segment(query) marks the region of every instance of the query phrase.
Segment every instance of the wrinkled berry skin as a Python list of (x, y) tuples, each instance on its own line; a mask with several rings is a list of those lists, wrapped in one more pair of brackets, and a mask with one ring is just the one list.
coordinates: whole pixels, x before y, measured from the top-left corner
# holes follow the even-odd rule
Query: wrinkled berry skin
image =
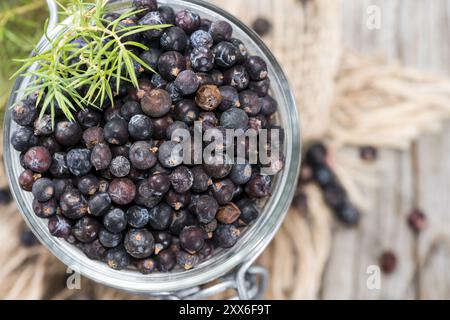
[(31, 126), (35, 120), (38, 115), (38, 109), (36, 108), (35, 101), (34, 99), (27, 98), (25, 101), (18, 104), (13, 107), (12, 112), (12, 119), (18, 124), (24, 126)]
[(127, 252), (133, 257), (139, 259), (147, 258), (153, 253), (154, 245), (154, 239), (152, 233), (145, 229), (130, 229), (127, 233), (124, 239), (124, 246)]
[(112, 155), (111, 150), (108, 145), (101, 143), (95, 146), (92, 151), (91, 154), (90, 160), (92, 165), (97, 171), (104, 170), (108, 168), (112, 160)]
[[(151, 11), (139, 20), (138, 24), (141, 25), (145, 25), (156, 26), (161, 25), (166, 23), (164, 19), (160, 13), (156, 11)], [(149, 40), (151, 40), (158, 37), (163, 33), (163, 29), (161, 28), (156, 28), (154, 29), (148, 30), (142, 33), (143, 37)]]
[[(214, 67), (214, 54), (209, 48), (205, 47), (195, 47), (190, 54), (190, 61), (193, 69), (200, 72), (206, 72), (211, 71)], [(210, 83), (208, 84), (212, 84), (214, 83)]]
[(150, 218), (148, 210), (144, 207), (140, 206), (132, 206), (126, 212), (128, 224), (133, 227), (136, 228), (141, 228), (145, 227), (148, 223)]
[(158, 7), (157, 0), (133, 0), (133, 5), (135, 9), (136, 10), (143, 11), (138, 13), (139, 16), (143, 16), (149, 12), (154, 11), (156, 11)]
[(197, 200), (194, 207), (194, 211), (199, 221), (200, 222), (205, 224), (210, 222), (214, 219), (219, 208), (219, 204), (217, 203), (216, 199), (208, 195), (201, 195)]
[(149, 274), (153, 273), (156, 268), (157, 264), (157, 262), (152, 258), (149, 258), (145, 259), (141, 259), (136, 261), (135, 264), (136, 268), (143, 274)]
[(72, 174), (78, 177), (85, 175), (89, 173), (92, 167), (91, 160), (90, 162), (91, 155), (91, 151), (88, 149), (71, 149), (67, 154), (66, 159), (69, 170)]
[(64, 217), (59, 215), (54, 215), (56, 216), (51, 217), (48, 222), (48, 228), (51, 235), (58, 238), (66, 238), (70, 236), (72, 231), (71, 232), (72, 228), (70, 221)]
[(228, 41), (231, 39), (233, 31), (231, 26), (228, 22), (221, 20), (217, 21), (213, 21), (209, 29), (209, 32), (215, 42)]
[(196, 30), (190, 37), (190, 41), (191, 45), (195, 48), (203, 47), (207, 48), (211, 48), (213, 45), (214, 41), (210, 33), (207, 32), (203, 30)]
[(194, 267), (200, 262), (200, 257), (196, 254), (191, 254), (187, 252), (181, 251), (180, 251), (176, 253), (176, 255), (177, 263), (186, 270), (192, 269)]
[(192, 94), (196, 92), (199, 86), (199, 83), (197, 75), (191, 70), (186, 70), (181, 72), (180, 72), (175, 80), (175, 85), (180, 91), (183, 95), (188, 95)]
[(59, 178), (65, 178), (70, 176), (70, 172), (66, 161), (66, 154), (61, 152), (56, 152), (52, 157), (52, 163), (49, 169), (50, 172), (54, 177)]
[(212, 50), (214, 54), (215, 58), (215, 64), (220, 67), (227, 68), (228, 68), (232, 67), (236, 63), (238, 56), (238, 50), (234, 45), (229, 42), (225, 41), (222, 41), (214, 47), (213, 48)]
[(250, 77), (246, 70), (244, 66), (240, 65), (237, 65), (225, 71), (224, 76), (224, 84), (229, 85), (233, 87), (239, 91), (241, 91), (247, 88), (250, 82)]
[(60, 205), (62, 213), (64, 216), (70, 219), (79, 219), (86, 215), (88, 209), (87, 202), (83, 195), (79, 191), (71, 189), (67, 191), (61, 196), (60, 201)]
[(112, 180), (109, 186), (108, 193), (111, 198), (112, 202), (121, 205), (126, 205), (131, 203), (134, 199), (136, 195), (136, 187), (130, 179), (126, 178), (122, 178), (118, 179)]
[(155, 89), (145, 94), (141, 102), (141, 107), (145, 114), (151, 117), (161, 117), (167, 114), (170, 110), (172, 104), (172, 100), (170, 96), (167, 91), (160, 89)]
[(128, 130), (130, 135), (133, 139), (138, 141), (143, 140), (148, 140), (152, 138), (153, 128), (153, 124), (151, 120), (148, 116), (138, 114), (140, 115), (136, 115), (131, 118), (128, 124)]
[(158, 61), (158, 65), (159, 73), (165, 80), (169, 81), (173, 81), (178, 75), (181, 71), (186, 70), (186, 61), (183, 55), (176, 51), (170, 51), (163, 53), (160, 57)]
[(172, 187), (176, 192), (181, 193), (187, 192), (187, 191), (191, 189), (193, 182), (194, 177), (192, 173), (188, 168), (184, 166), (180, 166), (180, 167), (175, 168), (170, 175), (170, 180)]
[(33, 147), (28, 150), (23, 157), (23, 161), (26, 168), (39, 173), (44, 173), (50, 168), (52, 160), (49, 151), (43, 147), (37, 146), (38, 147)]
[(156, 164), (157, 159), (152, 149), (151, 144), (145, 141), (140, 141), (133, 144), (130, 149), (129, 154), (130, 161), (133, 166), (137, 169), (142, 170), (148, 170)]
[(204, 110), (207, 111), (212, 111), (218, 107), (221, 102), (222, 98), (220, 92), (220, 91), (217, 86), (213, 85), (207, 85), (200, 87), (199, 90), (198, 89), (195, 100), (198, 106)]
[(200, 17), (196, 14), (189, 10), (185, 10), (178, 12), (176, 15), (175, 24), (184, 30), (187, 34), (191, 34), (192, 33), (200, 27)]

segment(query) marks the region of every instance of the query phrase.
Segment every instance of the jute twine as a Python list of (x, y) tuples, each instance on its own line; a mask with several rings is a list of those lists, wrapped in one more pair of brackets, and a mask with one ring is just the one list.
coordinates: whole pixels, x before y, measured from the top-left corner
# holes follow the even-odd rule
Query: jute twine
[[(450, 108), (447, 104), (450, 93), (450, 80), (395, 66), (388, 66), (377, 60), (364, 58), (349, 52), (342, 53), (340, 42), (341, 1), (315, 0), (304, 1), (294, 0), (277, 1), (273, 0), (215, 0), (217, 4), (249, 24), (257, 17), (266, 16), (273, 22), (273, 30), (264, 39), (282, 64), (290, 80), (302, 119), (303, 143), (318, 139), (326, 140), (334, 154), (333, 167), (354, 202), (364, 211), (364, 202), (358, 186), (362, 184), (377, 187), (376, 179), (363, 173), (356, 167), (355, 160), (339, 152), (342, 147), (366, 145), (403, 149), (408, 148), (412, 141), (425, 132), (439, 130), (444, 120), (450, 118)], [(308, 186), (305, 190), (308, 197), (308, 212), (300, 212), (296, 209), (291, 209), (278, 234), (258, 261), (268, 268), (271, 274), (270, 285), (266, 297), (277, 299), (313, 299), (318, 297), (323, 273), (329, 254), (334, 220), (323, 200), (320, 190), (313, 186)], [(86, 298), (91, 299), (123, 299), (138, 298), (93, 283), (85, 278), (81, 283), (82, 290), (67, 290), (66, 285), (66, 268), (42, 246), (27, 248), (21, 246), (18, 239), (24, 223), (13, 203), (0, 213), (0, 263), (0, 298), (51, 299)], [(0, 184), (7, 184), (3, 171), (0, 176)]]

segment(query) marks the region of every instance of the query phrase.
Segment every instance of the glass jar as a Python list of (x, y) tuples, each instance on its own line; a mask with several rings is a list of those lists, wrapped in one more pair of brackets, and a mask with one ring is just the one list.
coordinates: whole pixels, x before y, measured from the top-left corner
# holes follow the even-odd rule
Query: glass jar
[[(210, 282), (235, 270), (240, 266), (253, 262), (269, 243), (276, 233), (286, 214), (295, 190), (300, 162), (300, 142), (299, 121), (295, 101), (284, 73), (273, 55), (260, 38), (238, 19), (210, 3), (197, 0), (158, 0), (160, 5), (167, 4), (178, 10), (188, 8), (206, 18), (213, 20), (224, 19), (233, 26), (235, 36), (243, 41), (251, 54), (262, 56), (267, 61), (271, 80), (271, 94), (279, 103), (278, 121), (285, 131), (284, 153), (286, 162), (285, 169), (277, 175), (273, 182), (273, 194), (267, 202), (258, 218), (243, 234), (234, 247), (226, 250), (220, 250), (209, 260), (188, 271), (175, 270), (169, 273), (158, 273), (144, 275), (132, 270), (117, 271), (109, 268), (105, 263), (91, 260), (77, 248), (61, 239), (51, 236), (47, 228), (47, 221), (39, 218), (34, 213), (32, 207), (32, 194), (22, 190), (18, 183), (18, 177), (23, 170), (20, 163), (19, 154), (10, 146), (10, 136), (18, 127), (11, 119), (11, 106), (21, 99), (21, 92), (31, 80), (26, 77), (19, 77), (13, 89), (5, 116), (4, 131), (4, 159), (11, 189), (20, 211), (28, 225), (41, 242), (59, 259), (70, 268), (84, 276), (105, 285), (137, 294), (157, 295), (184, 290)], [(109, 3), (112, 10), (124, 9), (130, 6), (131, 1), (120, 0)], [(44, 37), (38, 45), (38, 50), (45, 48), (49, 43)], [(50, 36), (65, 31), (63, 27), (59, 26), (50, 32)], [(69, 17), (64, 24), (71, 22)]]

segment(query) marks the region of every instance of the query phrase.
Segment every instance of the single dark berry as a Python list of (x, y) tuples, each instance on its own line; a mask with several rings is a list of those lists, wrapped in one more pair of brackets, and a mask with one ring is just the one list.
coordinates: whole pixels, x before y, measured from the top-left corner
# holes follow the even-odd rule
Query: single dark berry
[(119, 205), (123, 205), (130, 204), (134, 199), (136, 195), (136, 187), (134, 183), (130, 179), (124, 178), (115, 179), (111, 182), (109, 186), (108, 193), (110, 195), (112, 202)]
[(89, 173), (92, 167), (91, 160), (91, 151), (88, 149), (72, 149), (67, 153), (66, 158), (67, 165), (70, 172), (74, 175), (78, 177), (85, 175)]
[[(54, 137), (55, 136), (48, 136), (44, 137), (41, 137), (40, 141), (40, 145), (48, 150), (50, 153), (52, 155), (57, 152), (61, 152), (63, 150), (62, 146), (58, 143)], [(34, 144), (34, 140), (33, 142), (34, 137), (31, 137), (30, 143), (33, 144)], [(33, 146), (35, 145), (30, 145), (30, 147)]]
[(174, 142), (172, 141), (166, 141), (160, 146), (158, 154), (158, 158), (160, 162), (164, 167), (171, 168), (175, 167), (183, 163), (182, 145)]
[(231, 172), (232, 168), (233, 167), (232, 162), (224, 153), (222, 157), (205, 158), (205, 164), (204, 162), (203, 167), (204, 171), (211, 177), (217, 179), (221, 179), (225, 177)]
[(36, 199), (34, 199), (32, 205), (34, 213), (40, 218), (48, 218), (56, 214), (57, 208), (57, 204), (56, 200), (53, 198), (46, 202), (40, 202)]
[(225, 179), (216, 182), (212, 184), (211, 189), (212, 194), (219, 204), (219, 205), (223, 205), (227, 204), (232, 201), (234, 194), (235, 186), (233, 182), (229, 179)]
[(161, 117), (165, 115), (169, 112), (171, 108), (172, 102), (171, 98), (167, 91), (160, 89), (156, 89), (146, 93), (141, 101), (141, 107), (145, 114), (152, 117)]
[(127, 223), (127, 219), (126, 215), (123, 210), (116, 208), (114, 208), (106, 213), (103, 217), (103, 223), (105, 227), (108, 231), (113, 233), (117, 233), (121, 232), (126, 229)]
[(219, 208), (219, 204), (217, 203), (216, 199), (210, 196), (206, 195), (203, 195), (199, 197), (195, 203), (195, 206), (194, 211), (200, 223), (208, 223), (212, 221), (214, 219)]
[(178, 264), (186, 270), (192, 269), (194, 267), (200, 262), (200, 258), (199, 255), (195, 254), (191, 254), (187, 252), (183, 251), (178, 251), (176, 254), (177, 265)]
[(267, 65), (264, 60), (260, 57), (256, 56), (251, 56), (246, 60), (245, 65), (247, 71), (250, 77), (253, 81), (258, 81), (263, 80), (268, 77), (268, 72)]
[(159, 252), (160, 253), (156, 256), (157, 266), (159, 271), (162, 272), (168, 272), (172, 270), (175, 266), (176, 264), (176, 260), (175, 253), (170, 250), (166, 250)]
[(246, 90), (239, 93), (239, 99), (241, 104), (241, 108), (249, 115), (251, 116), (255, 116), (260, 113), (261, 109), (260, 99), (256, 93), (250, 90)]
[(102, 114), (99, 112), (87, 108), (85, 109), (80, 111), (77, 115), (77, 120), (80, 125), (83, 129), (86, 129), (99, 126), (101, 124), (102, 118)]
[(179, 238), (181, 247), (188, 252), (193, 254), (201, 250), (207, 237), (205, 231), (201, 228), (197, 226), (186, 226), (181, 232)]
[(176, 192), (181, 193), (187, 192), (192, 187), (193, 181), (193, 175), (191, 171), (186, 167), (185, 166), (182, 166), (175, 168), (170, 175), (170, 180), (172, 187)]
[(173, 103), (176, 103), (182, 100), (183, 99), (183, 95), (182, 93), (175, 84), (175, 82), (173, 81), (171, 82), (170, 82), (166, 85), (165, 89), (169, 94), (169, 95), (171, 98)]
[(252, 167), (249, 163), (244, 160), (246, 159), (237, 159), (235, 164), (234, 164), (229, 176), (230, 180), (235, 184), (238, 185), (242, 185), (247, 183), (250, 179), (252, 175)]
[(145, 258), (147, 259), (142, 259), (138, 260), (135, 262), (135, 266), (138, 270), (140, 272), (143, 274), (151, 274), (156, 269), (157, 263), (153, 258)]
[(178, 26), (184, 30), (187, 34), (191, 34), (198, 29), (199, 29), (200, 25), (200, 16), (193, 12), (189, 10), (182, 10), (176, 14), (175, 23)]
[(278, 105), (277, 101), (270, 96), (267, 96), (260, 98), (261, 112), (261, 114), (268, 116), (274, 114), (278, 109)]
[(199, 108), (197, 106), (194, 101), (186, 99), (184, 99), (177, 103), (173, 111), (173, 115), (175, 120), (184, 122), (185, 123), (189, 125), (191, 125), (198, 119), (200, 112)]
[(23, 158), (23, 162), (26, 168), (31, 170), (35, 172), (44, 173), (50, 168), (52, 160), (51, 156), (48, 150), (40, 146), (36, 146), (31, 148), (25, 153)]
[(180, 53), (176, 51), (170, 51), (163, 53), (160, 57), (158, 61), (158, 67), (159, 73), (165, 80), (169, 81), (173, 81), (178, 75), (181, 71), (186, 70), (186, 61), (184, 56)]
[(142, 228), (146, 226), (149, 221), (149, 214), (148, 210), (144, 207), (138, 206), (132, 206), (126, 212), (128, 224), (133, 227), (136, 228)]
[(194, 219), (192, 215), (186, 210), (181, 210), (173, 212), (172, 216), (172, 220), (170, 226), (170, 232), (175, 235), (179, 235), (183, 228), (187, 226), (195, 224), (194, 223)]
[[(158, 74), (154, 74), (151, 79), (151, 85), (156, 89), (161, 89), (167, 86), (167, 81)], [(153, 68), (156, 69), (157, 67)]]
[(361, 147), (359, 151), (360, 153), (360, 158), (365, 161), (369, 161), (368, 162), (376, 160), (378, 157), (378, 150), (375, 148), (371, 146), (363, 146), (365, 147)]
[(108, 250), (106, 254), (106, 261), (109, 267), (116, 270), (121, 270), (127, 268), (130, 263), (130, 256), (122, 246), (117, 246), (119, 247), (113, 248)]
[(52, 155), (52, 162), (50, 167), (49, 170), (53, 177), (60, 178), (67, 178), (70, 176), (70, 172), (67, 164), (66, 157), (66, 153), (60, 152), (58, 152)]
[(215, 232), (214, 231), (213, 239), (216, 244), (217, 245), (222, 248), (229, 248), (235, 245), (240, 235), (240, 230), (233, 225), (219, 224)]
[(90, 217), (86, 216), (77, 221), (72, 230), (73, 235), (81, 242), (90, 242), (96, 239), (98, 235), (100, 228), (100, 224), (94, 219)]
[(141, 33), (143, 37), (149, 40), (155, 39), (156, 38), (160, 36), (164, 30), (163, 28), (159, 28), (158, 25), (161, 25), (166, 24), (163, 17), (162, 16), (158, 11), (152, 11), (150, 12), (149, 12), (138, 21), (138, 24), (142, 26), (155, 26), (155, 28), (146, 31)]
[(345, 202), (337, 207), (335, 210), (336, 215), (339, 220), (343, 223), (349, 226), (353, 226), (357, 224), (358, 224), (360, 218), (360, 214), (358, 210), (351, 204), (347, 202)]
[(272, 24), (268, 19), (263, 17), (260, 17), (253, 21), (252, 26), (253, 30), (259, 35), (261, 36), (261, 37), (266, 35), (270, 32), (272, 28)]
[(386, 274), (390, 274), (395, 271), (395, 270), (397, 266), (397, 258), (395, 254), (391, 251), (386, 251), (381, 254), (381, 255), (379, 259), (379, 264), (381, 268), (382, 271)]
[(228, 129), (240, 129), (245, 130), (248, 128), (249, 118), (246, 112), (243, 110), (239, 108), (231, 108), (222, 113), (222, 114), (220, 118), (220, 125), (225, 128)]
[(192, 191), (200, 193), (203, 192), (207, 191), (208, 188), (212, 183), (211, 177), (207, 174), (206, 173), (202, 167), (203, 166), (196, 166), (191, 169), (193, 176), (193, 178)]
[(191, 197), (189, 192), (182, 193), (178, 193), (172, 190), (169, 190), (166, 194), (164, 199), (166, 203), (176, 210), (180, 210), (180, 209), (189, 205)]
[(102, 227), (98, 233), (98, 239), (102, 245), (103, 246), (107, 248), (114, 248), (118, 246), (121, 243), (122, 239), (122, 234), (120, 233), (112, 233), (107, 230), (103, 228)]
[(120, 110), (120, 113), (123, 119), (127, 120), (125, 121), (130, 121), (130, 120), (133, 116), (138, 115), (143, 113), (142, 109), (139, 103), (135, 101), (129, 101), (125, 103)]
[(200, 87), (199, 90), (198, 89), (195, 100), (198, 106), (204, 110), (207, 111), (211, 111), (217, 108), (221, 102), (221, 96), (220, 91), (218, 87), (214, 85), (207, 85)]
[[(249, 89), (255, 92), (258, 96), (262, 98), (267, 96), (270, 88), (271, 82), (269, 78), (259, 81), (251, 81), (249, 84)], [(260, 101), (261, 105), (261, 110), (263, 106), (263, 100)], [(269, 113), (272, 114), (273, 112)]]
[(209, 48), (205, 47), (195, 47), (191, 52), (189, 57), (192, 68), (197, 71), (203, 72), (207, 72), (213, 69), (214, 67), (214, 54)]
[(165, 30), (162, 35), (160, 39), (160, 43), (162, 48), (166, 51), (172, 51), (170, 50), (182, 52), (186, 48), (188, 44), (188, 38), (185, 32), (179, 27), (175, 26)]
[(95, 194), (98, 191), (99, 187), (99, 179), (95, 176), (91, 174), (82, 177), (78, 179), (77, 183), (77, 187), (78, 189), (82, 194), (91, 196)]
[(172, 208), (165, 203), (160, 203), (160, 204), (153, 208), (149, 210), (149, 212), (150, 218), (149, 223), (152, 228), (156, 230), (164, 230), (168, 228), (170, 224), (172, 216)]
[(233, 39), (229, 40), (238, 50), (237, 60), (236, 63), (239, 64), (243, 64), (246, 60), (248, 57), (248, 51), (246, 47), (243, 42), (239, 39), (235, 38), (231, 38)]
[(231, 224), (238, 220), (241, 214), (241, 212), (238, 206), (233, 203), (230, 203), (222, 207), (220, 207), (217, 213), (216, 218), (219, 222), (226, 224)]
[(127, 233), (124, 239), (124, 246), (127, 252), (133, 257), (139, 259), (147, 258), (153, 253), (154, 245), (154, 239), (152, 233), (145, 229), (130, 229)]
[(151, 144), (145, 141), (138, 141), (133, 144), (130, 149), (129, 156), (131, 164), (136, 168), (140, 170), (147, 170), (154, 166), (157, 160), (156, 156), (153, 151)]
[(64, 193), (70, 189), (73, 189), (73, 184), (72, 179), (53, 179), (53, 182), (55, 187), (55, 191), (54, 198), (59, 201), (59, 200)]
[(103, 128), (99, 127), (91, 127), (93, 128), (89, 128), (84, 131), (82, 137), (85, 144), (87, 148), (91, 149), (95, 147), (97, 144), (105, 142), (104, 137)]
[(168, 127), (166, 131), (166, 138), (175, 142), (181, 142), (186, 133), (189, 129), (189, 127), (184, 122), (180, 121), (176, 121), (171, 124)]
[(53, 197), (55, 192), (55, 188), (52, 180), (51, 180), (47, 178), (41, 178), (34, 182), (32, 189), (33, 196), (40, 202), (45, 202), (49, 200)]
[(418, 233), (425, 229), (425, 228), (427, 224), (427, 220), (426, 216), (421, 210), (417, 209), (414, 209), (409, 213), (408, 218), (408, 223), (412, 230)]
[(225, 71), (224, 76), (224, 83), (231, 86), (235, 88), (239, 91), (246, 89), (248, 86), (250, 81), (250, 77), (248, 73), (247, 72), (245, 67), (241, 65), (237, 65)]
[(149, 48), (149, 50), (147, 51), (145, 51), (139, 56), (141, 60), (142, 60), (153, 69), (156, 70), (158, 66), (158, 62), (160, 55), (161, 57), (161, 52), (159, 49), (153, 48)]
[(238, 200), (237, 205), (241, 211), (241, 215), (239, 216), (239, 220), (240, 224), (248, 225), (258, 217), (260, 210), (254, 201), (253, 201), (249, 199), (243, 199), (239, 201)]
[(240, 100), (239, 99), (239, 95), (236, 89), (230, 86), (223, 86), (219, 88), (221, 94), (222, 100), (219, 106), (220, 111), (225, 111), (231, 108), (237, 108), (241, 106)]
[(220, 67), (227, 68), (229, 68), (236, 64), (236, 63), (238, 56), (238, 49), (231, 43), (226, 41), (222, 41), (212, 48), (212, 51), (215, 57), (215, 64)]
[(104, 192), (103, 192), (95, 194), (92, 198), (89, 199), (88, 204), (88, 213), (92, 214), (94, 216), (103, 216), (110, 209), (111, 205), (111, 200), (110, 196), (106, 193)]
[(97, 171), (104, 170), (108, 168), (111, 162), (112, 158), (111, 150), (107, 144), (101, 143), (95, 146), (92, 151), (90, 159), (91, 163)]
[(271, 181), (271, 180), (270, 176), (264, 175), (257, 175), (251, 179), (250, 180), (247, 184), (245, 188), (246, 194), (253, 198), (263, 198), (271, 195), (270, 185)]
[(190, 43), (193, 48), (197, 48), (201, 47), (210, 48), (213, 46), (214, 41), (210, 33), (207, 32), (203, 30), (196, 30), (190, 37)]
[[(105, 261), (105, 258), (107, 253), (107, 249), (104, 247), (102, 245), (98, 239), (88, 243), (79, 243), (78, 246), (89, 259), (101, 261)], [(68, 239), (64, 239), (69, 242), (70, 238), (71, 239), (70, 235)], [(75, 237), (72, 238), (75, 239)]]
[(131, 167), (130, 161), (126, 158), (122, 156), (118, 156), (113, 159), (112, 160), (110, 164), (109, 169), (111, 173), (114, 177), (121, 178), (125, 177), (130, 173)]
[(163, 173), (155, 173), (149, 177), (148, 182), (150, 188), (155, 194), (160, 195), (164, 195), (169, 189), (171, 185), (169, 176), (167, 174)]
[(174, 83), (176, 87), (180, 90), (183, 95), (188, 95), (192, 94), (196, 92), (199, 86), (199, 84), (197, 76), (192, 70), (186, 70), (179, 73)]
[(58, 143), (63, 146), (67, 146), (68, 147), (77, 145), (80, 141), (82, 137), (82, 130), (78, 123), (76, 122), (65, 121), (61, 121), (56, 124), (55, 133), (55, 138)]
[(59, 215), (55, 215), (48, 220), (48, 229), (51, 235), (55, 237), (62, 238), (66, 238), (70, 236), (72, 232), (72, 227), (70, 221), (64, 217)]
[(87, 202), (83, 195), (77, 190), (73, 189), (69, 189), (61, 195), (60, 200), (60, 205), (62, 214), (66, 217), (70, 219), (77, 219), (81, 218), (87, 214), (88, 208)]
[(154, 208), (161, 201), (163, 196), (161, 195), (155, 194), (155, 193), (149, 186), (149, 185), (148, 181), (142, 180), (137, 183), (137, 187), (136, 196), (134, 202), (138, 205), (144, 206), (148, 208)]
[(307, 195), (303, 192), (299, 192), (301, 193), (296, 194), (293, 199), (292, 204), (294, 207), (303, 213), (306, 213), (308, 210), (308, 200)]
[(138, 13), (137, 14), (137, 15), (142, 16), (146, 15), (147, 13), (152, 11), (156, 11), (158, 8), (157, 0), (133, 0), (133, 7), (134, 7), (136, 11), (142, 11)]
[(320, 143), (314, 143), (308, 147), (305, 157), (307, 163), (312, 166), (315, 167), (319, 165), (323, 165), (326, 164), (327, 152), (327, 150), (324, 144)]
[(38, 118), (34, 121), (34, 134), (40, 136), (40, 135), (47, 136), (52, 134), (53, 132), (52, 119), (50, 115), (46, 114), (45, 113), (42, 117)]
[(150, 118), (145, 115), (139, 114), (134, 116), (133, 116), (130, 120), (128, 124), (128, 130), (130, 134), (133, 139), (138, 141), (141, 140), (148, 140), (152, 138), (153, 126), (153, 124)]
[(124, 145), (128, 140), (129, 136), (128, 129), (128, 125), (126, 121), (119, 118), (115, 118), (105, 124), (104, 131), (104, 135), (105, 139), (109, 144), (116, 145)]
[(215, 42), (228, 41), (230, 40), (232, 36), (233, 30), (231, 26), (228, 22), (221, 20), (217, 21), (215, 21), (211, 23), (211, 25), (209, 29), (209, 33), (210, 33)]
[(12, 134), (11, 140), (11, 144), (16, 151), (22, 152), (26, 151), (30, 148), (38, 145), (39, 141), (38, 137), (34, 135), (32, 130), (30, 128), (26, 127), (22, 127), (18, 129)]
[[(33, 99), (27, 98), (26, 100), (14, 106), (12, 110), (12, 119), (18, 124), (22, 126), (31, 126), (38, 115), (38, 110), (36, 107), (35, 99)], [(32, 101), (30, 100), (34, 100), (34, 102)]]
[(39, 178), (40, 178), (40, 175), (34, 174), (32, 170), (26, 169), (19, 175), (19, 183), (22, 189), (26, 191), (31, 192), (32, 191), (32, 187), (35, 181)]
[(173, 8), (169, 6), (160, 6), (158, 9), (158, 11), (161, 15), (166, 23), (171, 24), (175, 24), (175, 18), (176, 16)]
[(103, 115), (104, 122), (109, 122), (114, 119), (123, 119), (120, 113), (120, 110), (122, 106), (122, 103), (118, 102), (112, 107), (110, 107), (104, 110)]

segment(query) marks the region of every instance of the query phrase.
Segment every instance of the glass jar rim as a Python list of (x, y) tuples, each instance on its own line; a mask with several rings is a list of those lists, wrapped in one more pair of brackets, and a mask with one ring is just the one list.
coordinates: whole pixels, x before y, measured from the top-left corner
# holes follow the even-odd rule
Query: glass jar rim
[[(13, 195), (26, 222), (38, 238), (54, 255), (71, 269), (99, 283), (122, 290), (139, 294), (152, 294), (179, 291), (207, 283), (228, 273), (240, 265), (255, 260), (272, 239), (280, 226), (287, 212), (295, 190), (300, 163), (300, 129), (295, 101), (286, 77), (281, 67), (271, 52), (258, 35), (238, 19), (227, 12), (208, 2), (200, 0), (158, 0), (160, 4), (171, 5), (177, 9), (187, 8), (215, 19), (223, 19), (232, 24), (234, 31), (240, 33), (253, 48), (252, 51), (266, 59), (271, 77), (272, 87), (276, 89), (274, 95), (280, 106), (281, 119), (285, 133), (285, 169), (277, 175), (273, 194), (264, 207), (260, 217), (247, 229), (234, 247), (215, 254), (211, 259), (190, 270), (166, 273), (156, 273), (148, 275), (142, 275), (135, 271), (127, 270), (118, 271), (109, 268), (105, 263), (91, 260), (84, 255), (79, 249), (63, 240), (52, 237), (49, 233), (45, 223), (32, 213), (30, 195), (25, 193), (18, 184), (17, 178), (20, 167), (18, 157), (10, 146), (10, 133), (14, 125), (11, 120), (10, 108), (18, 98), (18, 92), (27, 84), (28, 78), (17, 78), (8, 105), (8, 109), (5, 115), (4, 132), (4, 155), (7, 174)], [(126, 0), (117, 0), (112, 3), (121, 7), (128, 5), (132, 1)], [(49, 36), (64, 31), (58, 26)], [(44, 38), (38, 47), (44, 47), (49, 42)]]

